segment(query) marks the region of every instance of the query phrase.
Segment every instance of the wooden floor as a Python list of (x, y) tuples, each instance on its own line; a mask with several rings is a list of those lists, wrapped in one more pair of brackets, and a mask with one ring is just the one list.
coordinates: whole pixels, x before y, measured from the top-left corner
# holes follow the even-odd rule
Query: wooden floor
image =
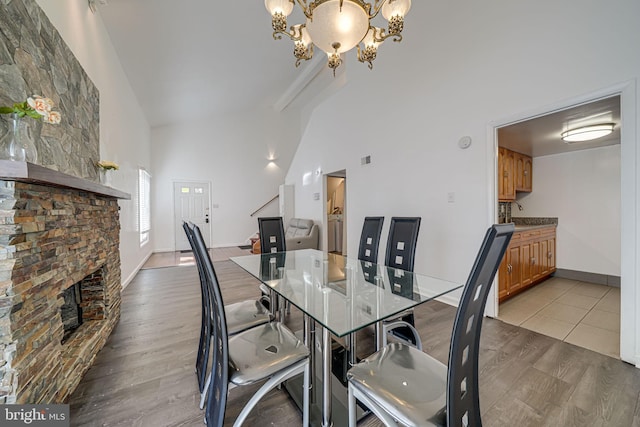
[[(71, 425), (78, 426), (201, 426), (203, 414), (198, 408), (198, 396), (194, 365), (200, 322), (200, 296), (197, 271), (194, 265), (142, 270), (123, 292), (122, 317), (112, 336), (71, 398)], [(481, 403), (484, 426), (524, 427), (529, 426), (579, 427), (590, 426), (640, 426), (640, 370), (618, 360), (494, 319), (486, 319), (483, 325), (480, 363)], [(418, 308), (416, 318), (426, 351), (445, 363), (455, 308), (433, 301)], [(254, 410), (245, 426), (300, 426), (301, 416), (284, 391), (274, 390), (267, 395)], [(258, 296), (257, 281), (230, 261), (215, 262), (226, 304)], [(224, 426), (230, 425), (257, 386), (231, 390)], [(359, 350), (365, 352), (372, 343), (371, 331), (364, 331), (359, 337)], [(289, 325), (295, 330), (301, 326), (301, 316), (293, 310)], [(383, 425), (371, 416), (361, 422), (361, 426)]]

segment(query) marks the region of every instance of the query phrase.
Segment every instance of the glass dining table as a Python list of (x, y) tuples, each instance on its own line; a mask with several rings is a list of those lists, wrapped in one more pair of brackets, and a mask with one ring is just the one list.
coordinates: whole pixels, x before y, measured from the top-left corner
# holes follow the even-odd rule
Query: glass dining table
[[(353, 334), (368, 326), (375, 326), (378, 348), (381, 344), (381, 321), (460, 288), (463, 285), (422, 274), (418, 274), (311, 249), (294, 251), (235, 257), (230, 259), (266, 285), (278, 296), (303, 312), (302, 338), (310, 351), (312, 375), (311, 394), (312, 407), (311, 416), (312, 424), (326, 427), (334, 425), (346, 425), (346, 387), (333, 387), (336, 379), (341, 386), (344, 379), (332, 378), (332, 365), (337, 358), (332, 336), (345, 339), (346, 347), (342, 353), (346, 359), (344, 372), (352, 364), (356, 362)], [(316, 339), (316, 325), (321, 328), (320, 339)], [(321, 366), (316, 370), (318, 355), (321, 359)], [(341, 389), (342, 396), (336, 392), (336, 388)], [(280, 310), (278, 315), (283, 316), (285, 311)], [(314, 395), (321, 389), (321, 395)]]

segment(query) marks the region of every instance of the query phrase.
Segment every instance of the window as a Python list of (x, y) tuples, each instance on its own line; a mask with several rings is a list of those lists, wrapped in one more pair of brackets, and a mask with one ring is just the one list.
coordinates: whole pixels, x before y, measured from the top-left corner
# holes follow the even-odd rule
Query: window
[(139, 170), (138, 207), (140, 246), (142, 246), (149, 241), (150, 227), (150, 175), (145, 169), (141, 168)]

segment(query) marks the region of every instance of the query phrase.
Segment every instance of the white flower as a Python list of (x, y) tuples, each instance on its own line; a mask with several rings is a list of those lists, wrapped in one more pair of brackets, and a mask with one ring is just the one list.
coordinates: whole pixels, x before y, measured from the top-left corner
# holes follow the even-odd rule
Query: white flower
[(35, 96), (27, 98), (27, 102), (30, 107), (34, 109), (37, 113), (43, 116), (47, 117), (53, 106), (53, 101), (48, 98), (44, 98), (38, 95), (33, 95)]
[(53, 124), (59, 124), (61, 121), (61, 115), (59, 112), (55, 111), (50, 111), (47, 116), (43, 116), (43, 120), (48, 123)]

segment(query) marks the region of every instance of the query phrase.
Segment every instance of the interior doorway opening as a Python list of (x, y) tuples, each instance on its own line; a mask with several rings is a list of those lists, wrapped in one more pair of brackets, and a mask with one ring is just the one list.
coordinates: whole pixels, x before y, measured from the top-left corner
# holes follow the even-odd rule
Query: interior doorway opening
[(341, 170), (326, 175), (326, 218), (327, 252), (339, 254), (346, 256), (347, 252), (346, 205), (346, 170)]
[[(503, 321), (617, 358), (621, 358), (621, 258), (622, 236), (621, 143), (622, 139), (621, 98), (620, 93), (601, 97), (496, 127), (497, 158), (495, 222), (515, 222), (516, 233), (499, 271), (495, 315)], [(576, 143), (567, 143), (561, 139), (561, 134), (570, 130), (603, 123), (613, 124), (613, 133), (599, 138)]]

